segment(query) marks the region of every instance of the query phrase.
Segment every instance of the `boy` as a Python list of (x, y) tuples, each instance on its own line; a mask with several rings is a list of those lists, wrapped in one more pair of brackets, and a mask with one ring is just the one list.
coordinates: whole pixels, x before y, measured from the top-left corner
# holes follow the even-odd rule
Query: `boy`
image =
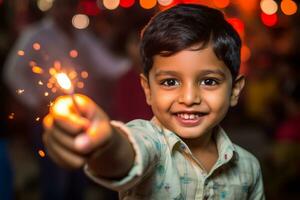
[(157, 200), (168, 199), (264, 199), (261, 171), (257, 159), (245, 150), (231, 143), (223, 129), (218, 125), (225, 115), (229, 107), (237, 104), (240, 93), (244, 85), (244, 77), (238, 74), (240, 62), (240, 52), (241, 42), (237, 33), (225, 20), (221, 12), (211, 8), (197, 5), (178, 5), (155, 16), (144, 29), (142, 36), (141, 51), (144, 67), (144, 72), (141, 76), (141, 84), (144, 90), (147, 103), (151, 106), (154, 116), (151, 121), (139, 120), (132, 121), (125, 125), (119, 122), (110, 121), (106, 114), (88, 98), (82, 95), (75, 95), (79, 110), (75, 111), (70, 97), (62, 97), (57, 99), (44, 121), (45, 129), (44, 140), (50, 156), (60, 164), (66, 167), (77, 168), (84, 166), (85, 171), (90, 178), (107, 187), (119, 191), (121, 199), (153, 199)]

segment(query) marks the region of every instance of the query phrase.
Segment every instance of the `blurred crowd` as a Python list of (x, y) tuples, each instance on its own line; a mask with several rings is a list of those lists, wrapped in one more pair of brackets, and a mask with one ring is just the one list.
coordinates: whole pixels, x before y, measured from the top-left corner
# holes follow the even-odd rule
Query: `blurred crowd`
[[(104, 108), (111, 118), (126, 122), (136, 118), (151, 119), (151, 112), (145, 101), (138, 79), (141, 68), (138, 49), (140, 31), (152, 15), (158, 11), (158, 7), (147, 10), (135, 5), (129, 8), (120, 8), (112, 10), (99, 9), (97, 13), (89, 16), (89, 26), (85, 29), (76, 29), (71, 22), (74, 15), (82, 11), (82, 2), (96, 3), (92, 0), (63, 0), (55, 1), (52, 8), (46, 12), (39, 10), (35, 0), (0, 0), (0, 60), (1, 80), (0, 89), (1, 93), (0, 148), (0, 200), (13, 199), (46, 199), (83, 199), (117, 199), (117, 194), (101, 187), (86, 179), (81, 171), (69, 171), (58, 167), (46, 156), (42, 155), (43, 149), (41, 138), (42, 131), (41, 120), (47, 111), (52, 100), (64, 93), (45, 87), (49, 78), (45, 75), (59, 61), (58, 68), (67, 66), (79, 72), (89, 72), (83, 87), (76, 88), (76, 92), (88, 95)], [(243, 41), (252, 52), (242, 64), (242, 71), (246, 76), (246, 86), (239, 106), (233, 109), (223, 123), (233, 141), (255, 154), (261, 162), (267, 199), (299, 199), (300, 170), (300, 76), (300, 17), (299, 10), (294, 16), (279, 15), (277, 24), (269, 28), (261, 23), (258, 14), (243, 15), (233, 6), (226, 9), (225, 13), (232, 17), (241, 17), (244, 21)], [(31, 70), (38, 65), (45, 73), (36, 74)], [(72, 49), (78, 55), (70, 56)], [(32, 47), (37, 43), (39, 47)], [(50, 93), (45, 95), (45, 90)]]

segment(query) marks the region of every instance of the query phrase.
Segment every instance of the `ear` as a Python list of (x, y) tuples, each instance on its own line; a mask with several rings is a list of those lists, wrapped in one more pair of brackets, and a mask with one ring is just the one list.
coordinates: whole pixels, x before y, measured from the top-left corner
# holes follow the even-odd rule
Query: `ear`
[(245, 83), (245, 77), (242, 75), (238, 75), (236, 79), (235, 79), (233, 84), (232, 93), (230, 99), (230, 104), (232, 107), (236, 105), (237, 105), (239, 97), (240, 97), (241, 92), (244, 87)]
[(147, 104), (150, 106), (151, 104), (151, 92), (148, 78), (143, 74), (140, 74), (140, 82), (144, 92), (146, 99)]

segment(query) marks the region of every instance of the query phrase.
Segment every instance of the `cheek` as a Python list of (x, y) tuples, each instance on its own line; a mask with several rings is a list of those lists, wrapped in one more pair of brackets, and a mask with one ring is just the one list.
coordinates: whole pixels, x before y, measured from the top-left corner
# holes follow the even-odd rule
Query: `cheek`
[(205, 96), (206, 101), (212, 112), (218, 112), (219, 114), (224, 113), (226, 113), (230, 105), (230, 100), (229, 91), (227, 90), (219, 90), (221, 91), (216, 91), (211, 93), (207, 93)]

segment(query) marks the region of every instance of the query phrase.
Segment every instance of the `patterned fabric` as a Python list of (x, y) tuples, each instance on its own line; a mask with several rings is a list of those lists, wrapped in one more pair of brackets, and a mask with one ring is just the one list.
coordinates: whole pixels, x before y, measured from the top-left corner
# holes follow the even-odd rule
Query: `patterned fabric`
[(178, 200), (185, 199), (190, 200), (194, 199), (233, 200), (245, 200), (243, 199), (258, 200), (265, 199), (264, 195), (262, 177), (259, 162), (254, 156), (245, 150), (231, 142), (222, 128), (218, 127), (214, 134), (218, 150), (219, 158), (209, 173), (202, 169), (201, 165), (193, 156), (187, 145), (174, 133), (168, 130), (155, 126), (155, 117), (151, 122), (143, 120), (136, 120), (129, 122), (126, 126), (113, 122), (114, 126), (120, 128), (127, 133), (136, 153), (135, 163), (128, 175), (121, 180), (114, 180), (100, 179), (92, 175), (89, 171), (87, 165), (85, 168), (87, 175), (96, 182), (112, 189), (119, 191), (120, 199), (124, 199), (171, 200), (171, 199)]

